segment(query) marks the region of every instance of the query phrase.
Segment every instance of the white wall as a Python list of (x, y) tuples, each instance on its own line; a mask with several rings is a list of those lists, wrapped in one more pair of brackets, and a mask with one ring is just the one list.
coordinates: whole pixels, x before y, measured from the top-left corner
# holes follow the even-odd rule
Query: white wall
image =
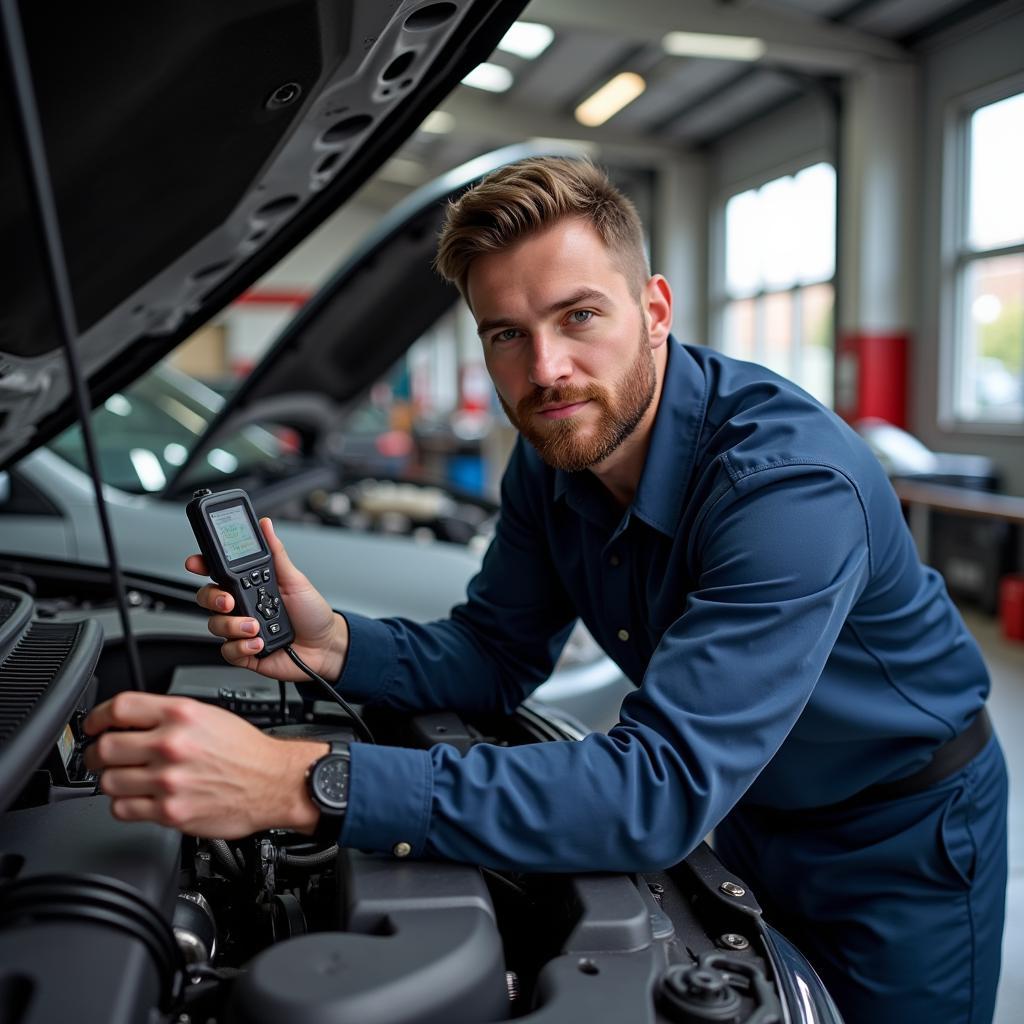
[(346, 258), (383, 215), (383, 211), (357, 202), (348, 202), (260, 281), (258, 288), (272, 289), (315, 290)]
[(712, 201), (721, 198), (725, 193), (741, 191), (749, 186), (789, 172), (805, 162), (804, 158), (833, 160), (833, 129), (831, 113), (823, 96), (806, 95), (727, 136), (716, 144), (711, 155), (711, 186)]
[(995, 460), (1003, 473), (1007, 491), (1024, 496), (1024, 435), (998, 434), (990, 428), (966, 430), (944, 428), (939, 419), (940, 341), (944, 325), (941, 315), (943, 192), (947, 179), (943, 164), (945, 127), (949, 116), (959, 98), (1024, 71), (1024, 12), (1019, 11), (970, 34), (963, 32), (923, 55), (923, 132), (922, 163), (919, 178), (922, 208), (921, 257), (917, 339), (912, 367), (911, 422), (913, 431), (934, 449), (983, 454)]
[(904, 336), (913, 325), (916, 313), (918, 238), (918, 172), (920, 153), (916, 136), (920, 119), (919, 70), (913, 62), (873, 61), (865, 64), (845, 78), (843, 90), (841, 157), (838, 169), (840, 246), (838, 293), (838, 335)]
[(707, 344), (708, 262), (707, 258), (708, 230), (707, 205), (708, 201), (707, 160), (688, 155), (684, 158), (660, 162), (656, 170), (657, 184), (649, 224), (652, 239), (651, 272), (664, 274), (673, 292), (673, 333), (680, 342), (690, 344)]

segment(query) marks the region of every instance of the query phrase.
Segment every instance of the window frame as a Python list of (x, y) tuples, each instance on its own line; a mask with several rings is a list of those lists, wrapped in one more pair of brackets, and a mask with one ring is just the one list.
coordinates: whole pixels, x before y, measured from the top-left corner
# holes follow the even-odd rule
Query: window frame
[[(727, 282), (726, 207), (730, 199), (746, 191), (758, 189), (775, 180), (796, 174), (821, 162), (831, 166), (836, 176), (836, 217), (835, 232), (837, 250), (839, 242), (839, 170), (834, 152), (824, 147), (818, 147), (748, 177), (724, 184), (717, 189), (712, 208), (712, 221), (709, 233), (709, 257), (708, 334), (710, 347), (720, 352), (725, 352), (726, 309), (732, 301), (754, 300), (759, 333), (764, 322), (764, 302), (767, 296), (785, 294), (790, 296), (795, 333), (794, 337), (793, 362), (797, 364), (802, 342), (802, 314), (801, 291), (822, 285), (831, 285), (833, 297), (832, 320), (832, 351), (834, 356), (837, 337), (837, 293), (838, 251), (833, 264), (833, 273), (829, 278), (805, 284), (797, 283), (787, 288), (770, 289), (762, 288), (750, 295), (736, 296), (729, 294)], [(833, 358), (832, 381), (833, 404), (835, 392), (835, 367)]]
[(970, 121), (976, 110), (1024, 92), (1024, 71), (952, 98), (947, 104), (943, 124), (943, 176), (941, 218), (941, 267), (939, 297), (939, 380), (938, 413), (939, 426), (946, 431), (981, 436), (1014, 437), (1024, 436), (1024, 415), (1019, 421), (963, 418), (957, 410), (957, 391), (963, 354), (962, 329), (966, 312), (966, 281), (970, 265), (980, 260), (1005, 255), (1024, 254), (1024, 241), (988, 249), (972, 249), (969, 240), (970, 195), (971, 180)]

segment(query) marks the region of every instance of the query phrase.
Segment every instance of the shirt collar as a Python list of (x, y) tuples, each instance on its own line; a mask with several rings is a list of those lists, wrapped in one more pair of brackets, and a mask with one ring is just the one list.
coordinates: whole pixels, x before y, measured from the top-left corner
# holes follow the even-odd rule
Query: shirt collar
[(683, 513), (684, 501), (695, 460), (697, 446), (706, 413), (708, 382), (701, 368), (685, 347), (670, 335), (667, 341), (667, 363), (662, 393), (652, 432), (651, 441), (632, 510), (636, 516), (664, 534), (674, 536)]
[[(627, 515), (634, 515), (666, 535), (674, 536), (682, 515), (684, 498), (694, 462), (697, 443), (705, 415), (707, 396), (707, 382), (700, 366), (671, 334), (667, 340), (667, 360), (663, 388), (652, 431), (650, 444), (636, 495)], [(567, 495), (570, 505), (580, 511), (595, 510), (591, 485), (596, 482), (588, 472), (571, 473), (556, 469), (553, 494), (555, 501)]]

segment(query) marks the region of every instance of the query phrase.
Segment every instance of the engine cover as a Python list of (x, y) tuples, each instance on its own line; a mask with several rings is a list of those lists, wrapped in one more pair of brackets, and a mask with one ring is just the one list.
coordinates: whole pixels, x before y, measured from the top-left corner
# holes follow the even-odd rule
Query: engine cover
[(169, 981), (173, 941), (167, 942), (176, 894), (181, 841), (178, 833), (156, 825), (118, 822), (110, 814), (109, 799), (98, 795), (12, 812), (0, 817), (0, 1019), (26, 1024), (51, 1024), (54, 1020), (102, 1021), (106, 1024), (134, 1024), (147, 1019)]
[(506, 1018), (508, 1006), (502, 943), (487, 890), (477, 869), (453, 864), (418, 864), (344, 851), (347, 932), (312, 934), (277, 945), (254, 958), (247, 973), (236, 985), (229, 1019), (235, 1024), (327, 1024), (350, 1020), (368, 1024), (473, 1024)]

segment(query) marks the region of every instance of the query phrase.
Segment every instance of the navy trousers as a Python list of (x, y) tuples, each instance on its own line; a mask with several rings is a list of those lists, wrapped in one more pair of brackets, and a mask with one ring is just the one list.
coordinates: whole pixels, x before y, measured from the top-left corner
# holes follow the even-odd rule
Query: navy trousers
[(1002, 751), (995, 736), (963, 770), (922, 793), (846, 811), (819, 812), (813, 817), (745, 811), (741, 805), (716, 829), (714, 845), (723, 862), (750, 884), (770, 923), (798, 946), (821, 976), (848, 1024), (904, 1024), (915, 1020), (932, 1024), (987, 1024), (992, 1018), (999, 972), (1007, 871), (1007, 777)]

